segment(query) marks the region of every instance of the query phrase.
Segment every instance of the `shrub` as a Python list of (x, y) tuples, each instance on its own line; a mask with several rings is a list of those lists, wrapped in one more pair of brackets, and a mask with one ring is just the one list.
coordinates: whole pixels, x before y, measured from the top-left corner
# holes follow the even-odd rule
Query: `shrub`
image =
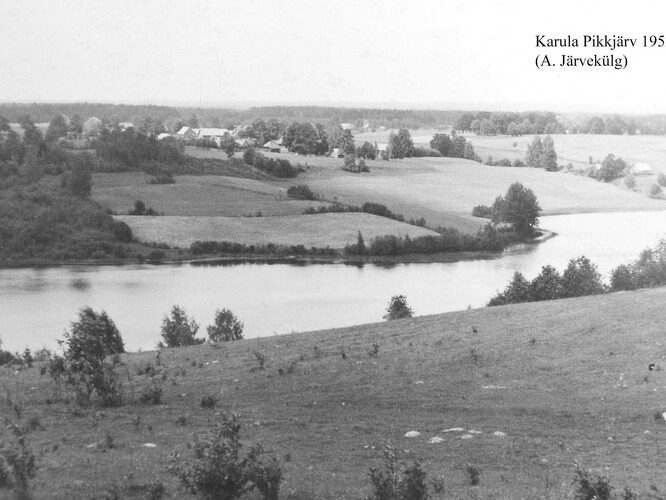
[(477, 467), (470, 465), (469, 465), (466, 470), (467, 475), (469, 483), (471, 486), (475, 486), (479, 484), (480, 480), (480, 472)]
[(287, 191), (287, 195), (291, 198), (302, 200), (315, 200), (318, 198), (315, 193), (310, 190), (309, 186), (303, 184), (298, 185), (290, 186)]
[(579, 466), (577, 466), (576, 473), (574, 480), (575, 492), (574, 500), (610, 500), (613, 488), (606, 478), (601, 476), (593, 477), (589, 471), (583, 469)]
[(657, 184), (653, 184), (650, 188), (649, 195), (650, 197), (655, 198), (659, 198), (662, 196), (663, 192), (662, 187)]
[(612, 270), (611, 275), (610, 286), (612, 291), (632, 290), (637, 288), (631, 267), (627, 265), (621, 265)]
[(37, 469), (35, 462), (35, 456), (29, 446), (27, 439), (28, 430), (21, 425), (13, 423), (9, 419), (5, 418), (5, 424), (6, 428), (9, 432), (9, 439), (3, 441), (0, 445), (0, 489), (13, 489), (17, 499), (32, 499), (30, 481), (35, 477)]
[(171, 310), (170, 317), (166, 316), (163, 318), (161, 330), (163, 339), (167, 347), (178, 347), (191, 345), (195, 345), (203, 343), (204, 339), (197, 339), (195, 336), (199, 328), (198, 324), (193, 320), (189, 320), (183, 309), (176, 305), (174, 305)]
[(372, 500), (427, 500), (429, 497), (426, 480), (426, 475), (417, 461), (401, 470), (394, 451), (390, 446), (386, 446), (384, 450), (384, 457), (385, 459), (383, 467), (372, 467), (368, 470), (373, 492), (367, 497)]
[(133, 235), (130, 227), (123, 221), (119, 221), (114, 224), (113, 229), (113, 233), (116, 238), (121, 241), (127, 243), (132, 241)]
[(625, 184), (628, 188), (633, 190), (634, 189), (636, 185), (636, 181), (634, 176), (630, 174), (628, 174), (625, 178)]
[(391, 296), (387, 309), (386, 314), (382, 317), (387, 320), (393, 320), (405, 318), (411, 318), (413, 315), (413, 310), (408, 306), (406, 297), (402, 295)]
[(175, 180), (171, 172), (162, 172), (164, 173), (159, 173), (152, 177), (148, 180), (148, 184), (156, 185), (165, 184), (174, 184)]
[(660, 186), (665, 187), (666, 187), (666, 173), (665, 175), (662, 171), (658, 176), (657, 178), (657, 182)]
[(252, 446), (246, 456), (241, 457), (240, 451), (242, 447), (239, 436), (241, 425), (237, 416), (233, 414), (229, 416), (223, 414), (220, 422), (213, 431), (202, 437), (196, 437), (192, 445), (194, 456), (186, 460), (176, 454), (169, 468), (170, 472), (176, 475), (187, 490), (194, 494), (200, 494), (206, 498), (220, 498), (231, 499), (238, 498), (251, 491), (257, 489), (266, 499), (277, 500), (282, 476), (282, 467), (276, 458), (266, 452), (261, 445)]
[(146, 387), (140, 397), (140, 401), (145, 404), (159, 405), (161, 402), (163, 391), (161, 384), (156, 378), (152, 376), (150, 385)]
[(207, 330), (210, 341), (214, 342), (223, 341), (233, 341), (243, 339), (242, 330), (243, 332), (243, 323), (239, 321), (233, 313), (233, 312), (227, 309), (216, 310), (216, 312), (214, 324), (208, 326)]
[(243, 156), (243, 161), (248, 165), (253, 165), (256, 152), (255, 148), (251, 147), (249, 147), (244, 151)]

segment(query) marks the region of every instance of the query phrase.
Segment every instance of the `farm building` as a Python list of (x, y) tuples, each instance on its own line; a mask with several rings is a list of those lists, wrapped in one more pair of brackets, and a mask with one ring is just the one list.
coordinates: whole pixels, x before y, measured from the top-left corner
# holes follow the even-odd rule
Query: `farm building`
[(341, 128), (344, 130), (352, 130), (353, 128), (353, 124), (351, 123), (340, 123)]
[(271, 152), (280, 152), (281, 148), (280, 144), (276, 141), (270, 141), (265, 143), (262, 147), (262, 148)]
[(180, 139), (191, 139), (195, 138), (197, 134), (196, 134), (195, 130), (197, 129), (191, 129), (193, 128), (187, 126), (183, 126), (181, 129), (176, 132), (176, 137)]
[(225, 134), (229, 134), (232, 133), (227, 129), (221, 128), (202, 128), (198, 129), (193, 129), (196, 134), (196, 138), (201, 139), (207, 139), (219, 141)]
[(339, 158), (344, 156), (341, 151), (340, 148), (334, 148), (331, 150), (330, 157), (335, 158)]
[(649, 163), (641, 162), (642, 163), (637, 163), (632, 166), (630, 170), (632, 174), (637, 175), (649, 175), (653, 173), (653, 171), (650, 164)]
[(171, 134), (167, 133), (160, 133), (157, 137), (158, 140), (163, 140), (169, 137), (171, 137)]
[(124, 131), (130, 128), (135, 128), (134, 124), (131, 122), (121, 122), (119, 123), (118, 124), (118, 128), (122, 131)]

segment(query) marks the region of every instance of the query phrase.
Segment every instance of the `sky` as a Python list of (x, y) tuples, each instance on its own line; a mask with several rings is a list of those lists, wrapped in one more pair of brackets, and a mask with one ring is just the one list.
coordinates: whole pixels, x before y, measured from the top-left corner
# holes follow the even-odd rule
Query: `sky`
[[(631, 36), (642, 40), (642, 36), (666, 34), (663, 22), (666, 5), (648, 0), (622, 1), (430, 0), (327, 0), (189, 0), (185, 2), (142, 0), (0, 0), (3, 21), (0, 27), (0, 102), (78, 101), (236, 106), (259, 104), (317, 104), (456, 109), (523, 110), (551, 110), (561, 112), (648, 113), (666, 112), (664, 85), (666, 73), (666, 48), (600, 49), (537, 49), (535, 36), (562, 37), (590, 34)], [(588, 57), (594, 54), (626, 55), (629, 62), (626, 69), (568, 67), (536, 68), (536, 55), (549, 54), (558, 65), (562, 54)]]

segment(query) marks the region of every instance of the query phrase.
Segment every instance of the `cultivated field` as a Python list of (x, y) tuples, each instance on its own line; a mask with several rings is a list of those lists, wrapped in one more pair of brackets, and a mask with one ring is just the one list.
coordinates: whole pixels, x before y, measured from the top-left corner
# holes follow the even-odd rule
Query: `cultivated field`
[(252, 245), (259, 245), (271, 243), (289, 246), (303, 244), (306, 248), (317, 247), (343, 248), (346, 244), (355, 243), (359, 230), (367, 241), (378, 236), (392, 234), (398, 236), (408, 235), (414, 237), (425, 235), (436, 235), (433, 231), (385, 218), (363, 213), (331, 213), (325, 214), (272, 217), (190, 217), (168, 216), (153, 217), (121, 216), (116, 218), (127, 223), (138, 240), (144, 242), (166, 243), (171, 246), (188, 247), (195, 241), (204, 240), (227, 241)]
[(258, 180), (219, 176), (175, 176), (175, 184), (151, 185), (147, 183), (149, 177), (142, 173), (123, 173), (121, 174), (95, 174), (93, 182), (93, 199), (119, 214), (125, 214), (133, 208), (135, 200), (141, 200), (148, 206), (166, 215), (183, 216), (217, 216), (238, 217), (246, 215), (256, 215), (258, 211), (263, 215), (270, 216), (302, 214), (305, 209), (311, 206), (317, 207), (326, 203), (288, 199), (285, 187), (278, 187)]
[[(153, 351), (124, 355), (136, 395), (151, 384), (151, 376), (137, 374), (152, 365), (163, 389), (160, 405), (139, 404), (128, 387), (126, 405), (116, 408), (78, 408), (74, 402), (64, 403), (48, 375), (39, 375), (40, 363), (31, 369), (0, 368), (0, 381), (10, 396), (23, 402), (23, 419), (40, 423), (28, 438), (37, 455), (38, 474), (34, 481), (37, 498), (96, 498), (115, 492), (119, 498), (144, 498), (151, 483), (162, 482), (170, 499), (188, 497), (167, 469), (174, 450), (186, 458), (193, 455), (186, 443), (214, 427), (221, 411), (241, 414), (244, 449), (260, 441), (285, 463), (281, 499), (363, 498), (371, 492), (367, 469), (381, 464), (383, 445), (392, 444), (403, 464), (418, 459), (430, 479), (442, 475), (444, 490), (433, 498), (508, 499), (573, 498), (574, 462), (608, 478), (620, 496), (627, 485), (642, 498), (662, 498), (666, 489), (664, 443), (665, 422), (652, 417), (666, 410), (666, 366), (663, 335), (665, 288), (576, 299), (489, 308), (325, 331), (161, 351), (159, 363)], [(469, 487), (466, 469), (470, 464), (480, 471), (480, 485)], [(216, 408), (201, 408), (204, 396), (219, 398)], [(256, 352), (266, 357), (265, 369), (259, 369)], [(417, 438), (403, 437), (409, 430), (421, 433)], [(440, 444), (427, 443), (435, 435), (444, 439)], [(367, 354), (376, 343), (377, 356)], [(656, 371), (648, 371), (648, 363), (656, 363)]]

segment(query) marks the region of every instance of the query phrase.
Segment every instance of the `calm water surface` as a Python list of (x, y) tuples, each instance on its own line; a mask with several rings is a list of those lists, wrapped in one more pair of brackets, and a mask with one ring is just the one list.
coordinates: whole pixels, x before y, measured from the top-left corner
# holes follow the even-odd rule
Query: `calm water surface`
[(46, 346), (52, 348), (83, 305), (106, 310), (118, 327), (129, 350), (153, 348), (160, 338), (160, 321), (173, 304), (179, 304), (201, 324), (200, 336), (205, 334), (205, 327), (212, 322), (216, 308), (230, 308), (245, 324), (245, 337), (256, 337), (380, 321), (389, 299), (394, 294), (405, 294), (417, 316), (482, 306), (498, 291), (504, 288), (515, 270), (522, 271), (530, 280), (548, 263), (562, 271), (569, 259), (585, 255), (597, 264), (605, 279), (612, 268), (636, 258), (639, 252), (666, 235), (666, 212), (633, 212), (627, 213), (570, 215), (543, 217), (540, 225), (559, 234), (539, 245), (522, 245), (504, 252), (499, 258), (451, 263), (401, 264), (390, 267), (367, 265), (362, 267), (340, 264), (313, 265), (265, 264), (242, 264), (226, 266), (144, 265), (117, 267), (95, 266), (36, 269), (0, 270), (0, 335), (4, 349), (15, 350)]

